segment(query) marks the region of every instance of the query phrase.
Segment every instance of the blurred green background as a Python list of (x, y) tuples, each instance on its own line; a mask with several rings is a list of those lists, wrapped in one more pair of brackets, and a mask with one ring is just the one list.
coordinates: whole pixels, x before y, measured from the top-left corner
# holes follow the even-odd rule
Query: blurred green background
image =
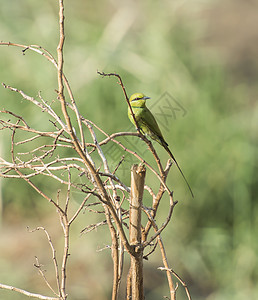
[[(175, 197), (179, 201), (170, 224), (163, 236), (171, 266), (187, 284), (193, 299), (257, 299), (258, 261), (257, 147), (258, 127), (257, 83), (258, 71), (257, 53), (258, 43), (258, 2), (234, 0), (180, 1), (88, 1), (76, 0), (65, 2), (65, 70), (81, 113), (109, 133), (119, 131), (134, 130), (127, 119), (127, 109), (121, 90), (114, 78), (101, 78), (95, 71), (118, 72), (123, 78), (128, 94), (140, 91), (151, 97), (149, 104), (161, 123), (166, 122), (162, 129), (164, 135), (190, 183), (196, 197), (192, 199), (178, 171), (174, 168), (168, 182), (175, 192)], [(52, 208), (23, 182), (15, 180), (1, 180), (1, 195), (0, 282), (37, 292), (50, 293), (33, 266), (34, 256), (38, 256), (51, 280), (52, 276), (51, 254), (43, 233), (28, 233), (26, 227), (45, 226), (50, 232), (57, 248), (62, 247), (61, 230), (57, 224), (56, 215)], [(81, 216), (73, 228), (68, 289), (72, 299), (110, 299), (111, 287), (111, 262), (108, 250), (95, 252), (110, 243), (106, 228), (101, 228), (95, 233), (80, 236), (80, 230), (99, 217), (86, 214)], [(58, 38), (58, 1), (2, 0), (0, 14), (0, 40), (26, 44), (38, 44), (55, 54)], [(20, 48), (0, 46), (0, 81), (23, 90), (28, 94), (36, 97), (39, 91), (46, 100), (51, 101), (56, 98), (57, 83), (55, 69), (42, 57), (28, 51), (23, 56)], [(0, 107), (24, 115), (32, 126), (48, 128), (49, 124), (39, 111), (16, 94), (2, 88), (0, 90)], [(145, 277), (146, 299), (159, 299), (168, 294), (165, 275), (156, 269), (162, 265), (158, 251), (145, 264)], [(9, 132), (0, 132), (0, 154), (10, 160)], [(157, 102), (165, 93), (170, 96), (169, 101), (176, 109), (173, 114), (165, 108), (164, 102)], [(24, 296), (0, 290), (0, 299), (26, 299)], [(155, 145), (165, 165), (167, 155), (159, 145)], [(165, 202), (160, 211), (161, 221), (166, 216), (167, 208)], [(129, 162), (122, 175), (129, 184)], [(183, 288), (179, 285), (178, 299), (186, 299)], [(54, 195), (56, 191), (54, 186), (48, 186), (48, 191)], [(73, 198), (75, 208), (79, 201), (74, 193)], [(161, 108), (168, 118), (162, 116)]]

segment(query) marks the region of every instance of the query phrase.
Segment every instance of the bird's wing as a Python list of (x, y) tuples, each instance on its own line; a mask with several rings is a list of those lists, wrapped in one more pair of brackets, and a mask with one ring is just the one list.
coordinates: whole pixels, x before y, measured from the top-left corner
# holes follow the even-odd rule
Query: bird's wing
[(164, 139), (157, 122), (154, 117), (153, 115), (148, 108), (145, 108), (140, 117), (141, 117), (141, 121), (143, 125), (145, 125), (148, 129), (148, 131), (146, 133), (150, 135), (152, 139), (156, 140), (157, 141), (162, 145), (163, 143), (167, 144)]

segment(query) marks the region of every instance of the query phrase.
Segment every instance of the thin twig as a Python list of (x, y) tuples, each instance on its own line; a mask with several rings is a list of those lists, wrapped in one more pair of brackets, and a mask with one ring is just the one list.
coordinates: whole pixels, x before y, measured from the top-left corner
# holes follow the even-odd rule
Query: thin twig
[(0, 282), (0, 288), (3, 289), (9, 290), (17, 292), (21, 294), (23, 294), (29, 297), (35, 298), (43, 300), (60, 300), (60, 298), (52, 297), (45, 296), (40, 294), (32, 293), (28, 291), (15, 287), (9, 285), (1, 284)]
[[(163, 223), (159, 229), (155, 230), (156, 231), (154, 235), (148, 240), (143, 243), (142, 246), (145, 247), (149, 245), (155, 240), (166, 227), (171, 219), (174, 208), (177, 203), (177, 201), (173, 202), (175, 201), (170, 200), (170, 206), (167, 218), (166, 219)], [(154, 220), (150, 214), (148, 210), (143, 209), (146, 214), (148, 217), (148, 218), (152, 224), (153, 227), (156, 228), (156, 224)]]
[[(29, 228), (28, 227), (29, 232), (33, 232), (37, 230), (42, 230), (45, 234), (47, 238), (49, 245), (51, 249), (53, 262), (55, 271), (56, 277), (57, 288), (59, 292), (59, 294), (56, 293), (50, 285), (46, 279), (44, 274), (42, 271), (41, 274), (43, 277), (48, 286), (52, 291), (54, 293), (58, 296), (60, 296), (60, 289), (59, 272), (58, 265), (56, 257), (56, 251), (54, 247), (50, 236), (47, 230), (43, 227), (38, 227), (33, 230), (29, 230)], [(39, 265), (37, 262), (37, 266)], [(41, 271), (40, 267), (39, 270)]]
[(159, 267), (158, 269), (162, 271), (164, 271), (172, 273), (180, 282), (185, 289), (186, 294), (188, 299), (190, 300), (192, 299), (188, 288), (186, 284), (177, 273), (173, 270), (169, 268), (163, 267)]
[(39, 262), (38, 258), (35, 256), (36, 263), (34, 263), (34, 267), (36, 267), (43, 279), (48, 287), (55, 295), (59, 296), (54, 290), (51, 286), (46, 277), (45, 274), (44, 270), (42, 270), (42, 266)]

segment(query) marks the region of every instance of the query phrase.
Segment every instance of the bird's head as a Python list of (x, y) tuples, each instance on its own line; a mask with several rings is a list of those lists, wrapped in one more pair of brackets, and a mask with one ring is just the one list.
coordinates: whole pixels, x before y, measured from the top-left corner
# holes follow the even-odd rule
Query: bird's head
[(135, 94), (131, 95), (130, 100), (129, 98), (130, 103), (132, 106), (141, 107), (145, 107), (145, 101), (148, 99), (150, 99), (150, 97), (148, 97), (141, 93), (133, 93)]

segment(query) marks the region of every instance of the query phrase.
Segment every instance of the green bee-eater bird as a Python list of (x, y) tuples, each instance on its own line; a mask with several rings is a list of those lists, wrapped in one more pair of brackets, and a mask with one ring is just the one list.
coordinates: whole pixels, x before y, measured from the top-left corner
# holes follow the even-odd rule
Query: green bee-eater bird
[[(192, 197), (194, 197), (192, 190), (181, 169), (174, 156), (170, 150), (167, 144), (153, 115), (150, 111), (146, 106), (146, 100), (150, 98), (141, 93), (134, 93), (129, 100), (137, 123), (139, 128), (143, 134), (150, 136), (153, 140), (157, 141), (161, 146), (163, 146), (170, 156), (175, 163), (183, 177), (191, 193)], [(128, 107), (128, 116), (131, 122), (136, 126), (136, 125), (130, 110), (130, 107)]]

